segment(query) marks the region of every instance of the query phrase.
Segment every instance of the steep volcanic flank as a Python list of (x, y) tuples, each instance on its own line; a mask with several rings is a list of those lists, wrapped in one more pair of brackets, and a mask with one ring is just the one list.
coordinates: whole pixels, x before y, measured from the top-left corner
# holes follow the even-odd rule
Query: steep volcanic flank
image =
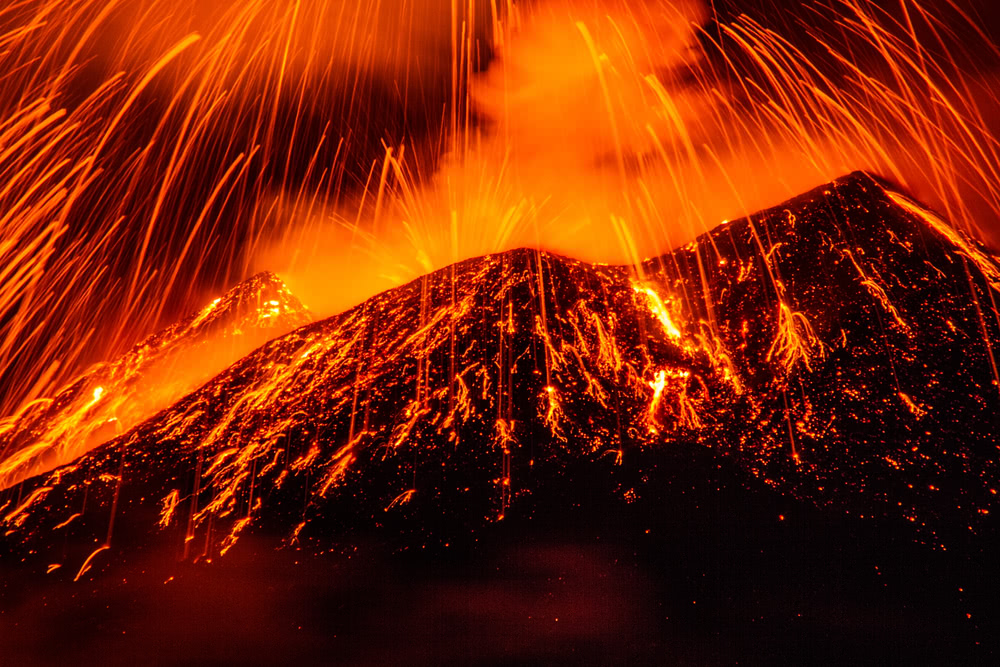
[(97, 366), (50, 399), (33, 401), (13, 416), (0, 421), (0, 489), (7, 488), (24, 479), (66, 463), (154, 415), (261, 344), (312, 320), (309, 313), (279, 279), (269, 272), (253, 276), (189, 317), (143, 340), (115, 362)]
[[(973, 532), (989, 530), (997, 502), (996, 436), (1000, 402), (992, 351), (1000, 337), (994, 301), (1000, 278), (996, 261), (925, 210), (858, 173), (749, 219), (724, 224), (683, 249), (633, 268), (589, 265), (544, 253), (521, 250), (466, 261), (374, 298), (349, 312), (303, 327), (265, 345), (157, 416), (72, 464), (0, 495), (1, 518), (12, 550), (41, 550), (45, 565), (65, 563), (68, 576), (77, 577), (108, 560), (100, 552), (152, 541), (174, 545), (188, 557), (213, 557), (259, 526), (275, 527), (289, 542), (348, 543), (351, 529), (390, 522), (420, 543), (443, 542), (503, 517), (531, 516), (547, 485), (580, 483), (579, 494), (603, 492), (582, 482), (607, 476), (609, 493), (641, 498), (645, 481), (672, 475), (672, 464), (701, 450), (743, 473), (749, 486), (761, 484), (832, 511), (913, 526), (912, 537), (946, 547)], [(65, 531), (74, 538), (49, 554), (44, 545)], [(629, 478), (619, 472), (642, 460)]]

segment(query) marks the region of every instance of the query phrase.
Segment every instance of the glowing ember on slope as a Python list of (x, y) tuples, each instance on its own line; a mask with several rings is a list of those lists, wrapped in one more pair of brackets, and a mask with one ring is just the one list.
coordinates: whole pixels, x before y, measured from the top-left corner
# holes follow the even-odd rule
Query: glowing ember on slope
[(642, 287), (637, 285), (633, 287), (637, 293), (644, 294), (647, 298), (649, 307), (661, 325), (665, 333), (670, 337), (675, 339), (679, 339), (683, 336), (680, 331), (673, 322), (661, 297), (652, 287)]

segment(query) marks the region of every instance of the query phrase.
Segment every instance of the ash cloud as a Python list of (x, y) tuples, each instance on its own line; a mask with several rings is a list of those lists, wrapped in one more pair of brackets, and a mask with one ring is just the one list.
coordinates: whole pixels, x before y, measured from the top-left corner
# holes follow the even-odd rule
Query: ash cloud
[[(997, 198), (990, 181), (992, 164), (979, 164), (994, 148), (989, 128), (996, 103), (990, 92), (966, 99), (957, 88), (941, 87), (941, 100), (926, 91), (939, 83), (923, 72), (898, 70), (910, 58), (908, 36), (875, 2), (856, 5), (881, 23), (870, 34), (842, 25), (833, 11), (740, 14), (738, 3), (709, 4), (696, 0), (542, 0), (499, 17), (491, 38), (470, 39), (468, 49), (487, 41), (492, 58), (484, 72), (468, 74), (469, 123), (447, 138), (401, 146), (383, 145), (383, 160), (372, 161), (363, 198), (337, 203), (281, 192), (269, 204), (295, 231), (274, 242), (258, 259), (260, 267), (276, 268), (317, 313), (335, 313), (381, 291), (462, 259), (521, 246), (537, 247), (590, 261), (628, 264), (678, 248), (723, 221), (752, 214), (854, 170), (868, 170), (899, 184), (967, 230), (982, 233), (995, 215)], [(941, 57), (941, 73), (963, 68), (956, 51)], [(953, 100), (956, 108), (931, 118), (932, 110)], [(838, 60), (845, 54), (857, 56), (857, 68)], [(876, 48), (879, 39), (890, 45), (888, 57)], [(981, 90), (969, 68), (969, 90)], [(971, 117), (969, 136), (958, 136)], [(442, 137), (449, 132), (444, 111)]]

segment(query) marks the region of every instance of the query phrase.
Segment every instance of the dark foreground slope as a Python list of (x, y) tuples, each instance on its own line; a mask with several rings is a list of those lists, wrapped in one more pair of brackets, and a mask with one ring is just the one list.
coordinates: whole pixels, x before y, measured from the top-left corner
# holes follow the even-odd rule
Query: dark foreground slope
[[(36, 478), (1, 497), (5, 563), (22, 581), (5, 576), (4, 621), (25, 654), (37, 655), (47, 628), (74, 619), (72, 647), (121, 631), (138, 639), (114, 640), (122, 657), (154, 644), (171, 660), (212, 660), (222, 636), (242, 645), (241, 659), (259, 663), (265, 645), (307, 659), (337, 649), (346, 661), (433, 664), (470, 661), (669, 662), (963, 659), (987, 657), (995, 621), (991, 569), (996, 503), (996, 424), (1000, 403), (991, 351), (1000, 338), (994, 302), (1000, 272), (994, 260), (934, 217), (864, 175), (854, 175), (747, 220), (732, 222), (635, 272), (521, 250), (463, 262), (267, 344), (145, 424), (49, 476)], [(37, 595), (63, 599), (47, 608)], [(225, 620), (242, 611), (247, 624)]]
[[(759, 410), (755, 428), (721, 446), (756, 476), (782, 492), (859, 517), (884, 517), (911, 522), (922, 540), (939, 548), (977, 537), (980, 526), (992, 526), (1000, 473), (997, 463), (1000, 440), (1000, 393), (995, 355), (1000, 338), (997, 298), (1000, 287), (1000, 264), (977, 244), (956, 233), (936, 215), (860, 173), (762, 215), (718, 228), (694, 247), (664, 259), (667, 289), (676, 294), (689, 294), (690, 318), (713, 322)], [(704, 270), (705, 280), (690, 279)]]

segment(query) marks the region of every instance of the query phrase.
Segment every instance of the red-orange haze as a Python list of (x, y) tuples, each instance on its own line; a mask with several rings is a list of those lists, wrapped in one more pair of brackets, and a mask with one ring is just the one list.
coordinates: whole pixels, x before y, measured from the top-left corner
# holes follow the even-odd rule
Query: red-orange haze
[[(819, 32), (814, 40), (828, 51), (816, 65), (794, 43), (746, 18), (707, 32), (708, 6), (699, 0), (550, 0), (512, 7), (494, 19), (494, 59), (481, 75), (459, 66), (456, 94), (468, 90), (468, 112), (486, 120), (475, 125), (454, 121), (447, 152), (429, 177), (425, 146), (387, 147), (385, 163), (374, 165), (364, 202), (335, 209), (283, 193), (278, 202), (295, 230), (261, 256), (261, 266), (280, 270), (294, 291), (317, 313), (336, 312), (382, 290), (461, 259), (521, 246), (539, 247), (596, 262), (627, 263), (670, 251), (725, 220), (747, 215), (853, 170), (866, 169), (910, 187), (961, 226), (972, 227), (971, 209), (995, 211), (993, 140), (981, 126), (977, 109), (961, 92), (962, 80), (940, 82), (950, 64), (927, 62), (921, 45), (863, 0), (846, 3), (845, 19), (835, 21), (837, 39), (860, 43), (875, 54), (857, 63), (835, 50), (835, 38)], [(476, 53), (472, 35), (455, 53)]]

